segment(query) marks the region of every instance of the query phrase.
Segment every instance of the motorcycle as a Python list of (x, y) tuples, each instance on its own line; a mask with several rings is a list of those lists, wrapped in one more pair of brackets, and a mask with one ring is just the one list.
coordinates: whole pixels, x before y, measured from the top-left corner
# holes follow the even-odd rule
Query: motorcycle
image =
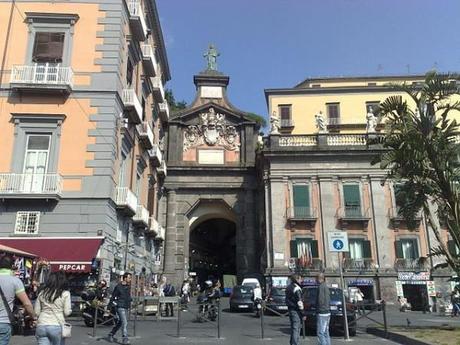
[[(81, 295), (82, 300), (84, 301), (84, 305), (82, 310), (82, 314), (84, 322), (87, 327), (93, 327), (95, 314), (97, 318), (97, 324), (111, 325), (115, 324), (115, 318), (114, 313), (107, 309), (103, 302), (96, 299), (96, 294), (94, 290), (85, 290)], [(96, 312), (96, 307), (97, 309), (97, 315)]]
[(203, 294), (199, 296), (198, 295), (197, 301), (199, 305), (199, 312), (197, 318), (199, 322), (211, 321), (215, 321), (217, 318), (217, 313), (215, 301), (216, 299), (210, 297), (204, 294)]

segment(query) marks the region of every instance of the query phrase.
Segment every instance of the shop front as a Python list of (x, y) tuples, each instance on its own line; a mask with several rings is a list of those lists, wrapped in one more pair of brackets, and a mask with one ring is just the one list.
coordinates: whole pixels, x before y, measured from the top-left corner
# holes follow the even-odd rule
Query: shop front
[(404, 297), (411, 306), (412, 310), (416, 310), (420, 311), (427, 310), (430, 304), (431, 296), (436, 296), (436, 291), (434, 283), (430, 278), (429, 272), (398, 272), (398, 279), (395, 283), (398, 297)]
[(349, 291), (358, 289), (362, 292), (364, 296), (363, 299), (364, 303), (375, 303), (374, 283), (374, 279), (358, 278), (347, 278), (346, 280), (346, 284), (348, 288)]
[(49, 238), (0, 238), (1, 244), (29, 253), (33, 253), (36, 257), (34, 261), (34, 274), (33, 279), (42, 284), (49, 272), (62, 271), (66, 272), (72, 295), (79, 295), (85, 287), (93, 281), (97, 282), (100, 262), (98, 259), (98, 251), (104, 240), (104, 237), (71, 238), (55, 237)]
[(0, 245), (0, 255), (9, 255), (13, 257), (14, 261), (15, 270), (15, 274), (23, 281), (26, 286), (30, 284), (30, 280), (33, 274), (33, 264), (34, 260), (37, 256), (37, 255), (24, 251), (1, 244)]

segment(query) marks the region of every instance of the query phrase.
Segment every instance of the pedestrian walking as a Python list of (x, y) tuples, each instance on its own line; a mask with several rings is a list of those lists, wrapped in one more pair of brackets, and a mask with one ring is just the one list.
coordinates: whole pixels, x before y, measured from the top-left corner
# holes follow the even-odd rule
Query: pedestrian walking
[(12, 257), (6, 255), (1, 257), (0, 258), (0, 295), (1, 299), (0, 308), (0, 345), (8, 345), (11, 337), (11, 330), (14, 319), (12, 312), (14, 301), (16, 297), (22, 304), (28, 315), (32, 317), (35, 322), (36, 320), (36, 316), (32, 304), (25, 291), (24, 285), (21, 280), (13, 275), (12, 271), (13, 265), (13, 261)]
[[(166, 284), (163, 289), (164, 296), (167, 297), (172, 297), (176, 296), (176, 291), (174, 287), (171, 283), (166, 283)], [(174, 315), (174, 310), (173, 303), (168, 302), (167, 304), (166, 302), (166, 317), (173, 317)]]
[(288, 310), (290, 323), (290, 345), (300, 345), (300, 338), (301, 326), (303, 317), (302, 313), (304, 308), (302, 298), (301, 288), (298, 282), (300, 277), (296, 274), (294, 274), (289, 277), (290, 283), (286, 289), (286, 305), (288, 306)]
[(323, 273), (319, 273), (316, 278), (318, 284), (319, 284), (318, 288), (316, 304), (317, 329), (317, 333), (318, 341), (319, 345), (329, 345), (331, 344), (329, 332), (330, 312), (330, 292), (328, 286), (326, 285), (325, 278)]
[(118, 319), (116, 324), (108, 335), (108, 342), (114, 342), (114, 337), (118, 330), (122, 327), (122, 344), (130, 344), (128, 337), (128, 332), (127, 328), (128, 320), (128, 314), (129, 310), (132, 300), (130, 288), (132, 277), (131, 273), (125, 273), (122, 278), (122, 280), (114, 289), (111, 297), (109, 302), (109, 306), (113, 306), (115, 308)]
[(190, 301), (190, 296), (191, 290), (189, 281), (187, 280), (188, 279), (184, 280), (182, 285), (181, 288), (181, 302), (182, 310), (187, 310), (189, 301)]
[(363, 302), (364, 298), (364, 295), (362, 291), (358, 288), (355, 294), (355, 300), (358, 314), (361, 315), (363, 311), (364, 314)]
[(460, 294), (457, 288), (456, 288), (452, 291), (451, 296), (452, 312), (451, 316), (453, 317), (457, 316), (460, 312)]
[(65, 341), (63, 337), (63, 326), (66, 322), (65, 317), (70, 315), (72, 311), (71, 306), (71, 296), (68, 287), (68, 282), (63, 271), (50, 273), (46, 280), (45, 285), (38, 295), (34, 309), (38, 317), (38, 321), (36, 331), (36, 336), (38, 345), (64, 345)]

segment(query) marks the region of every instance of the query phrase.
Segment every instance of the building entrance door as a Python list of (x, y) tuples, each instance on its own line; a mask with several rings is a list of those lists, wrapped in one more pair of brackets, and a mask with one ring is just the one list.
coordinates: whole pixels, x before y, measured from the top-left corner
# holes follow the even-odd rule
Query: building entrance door
[(196, 272), (198, 283), (202, 284), (206, 280), (218, 280), (223, 281), (224, 276), (236, 276), (237, 271), (236, 264), (236, 227), (235, 223), (226, 219), (218, 218), (203, 221), (190, 231), (189, 259), (190, 265), (190, 272)]

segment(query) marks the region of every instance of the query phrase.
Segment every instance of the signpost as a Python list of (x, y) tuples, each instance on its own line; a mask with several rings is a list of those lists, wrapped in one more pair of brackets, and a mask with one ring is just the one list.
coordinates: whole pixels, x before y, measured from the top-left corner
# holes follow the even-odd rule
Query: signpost
[(334, 232), (328, 232), (328, 236), (329, 252), (337, 252), (339, 264), (340, 277), (340, 281), (342, 289), (342, 310), (344, 321), (344, 333), (346, 341), (350, 341), (348, 325), (347, 310), (346, 306), (345, 291), (345, 286), (343, 274), (342, 263), (343, 255), (341, 258), (340, 252), (349, 252), (348, 237), (347, 232), (343, 231), (338, 231)]

